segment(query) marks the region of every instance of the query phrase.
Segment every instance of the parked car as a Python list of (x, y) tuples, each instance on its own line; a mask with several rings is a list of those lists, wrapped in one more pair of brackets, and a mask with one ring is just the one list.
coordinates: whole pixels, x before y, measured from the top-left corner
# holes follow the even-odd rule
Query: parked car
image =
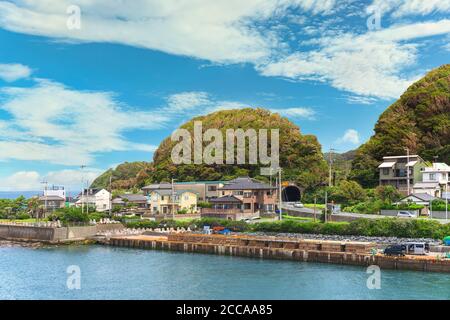
[(302, 208), (305, 206), (301, 203), (299, 202), (295, 202), (297, 203), (294, 203), (294, 207), (297, 208)]
[(397, 213), (397, 217), (413, 218), (416, 216), (410, 212), (406, 211), (400, 211)]
[(404, 245), (391, 245), (386, 248), (385, 247), (384, 253), (385, 255), (390, 256), (394, 255), (397, 256), (405, 256), (406, 252), (406, 246)]

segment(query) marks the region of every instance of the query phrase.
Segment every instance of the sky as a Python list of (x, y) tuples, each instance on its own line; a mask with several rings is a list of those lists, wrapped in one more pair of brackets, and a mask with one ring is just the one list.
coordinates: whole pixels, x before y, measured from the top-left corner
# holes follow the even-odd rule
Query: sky
[(248, 107), (262, 107), (287, 117), (300, 127), (301, 133), (316, 135), (324, 151), (334, 148), (338, 153), (354, 149), (370, 138), (379, 115), (413, 83), (432, 69), (450, 62), (450, 0), (371, 0), (365, 1), (343, 0), (135, 0), (26, 0), (0, 1), (0, 191), (40, 190), (42, 181), (75, 189), (81, 188), (82, 181), (91, 182), (103, 171), (126, 161), (150, 161), (159, 143), (181, 124), (193, 117), (218, 110)]

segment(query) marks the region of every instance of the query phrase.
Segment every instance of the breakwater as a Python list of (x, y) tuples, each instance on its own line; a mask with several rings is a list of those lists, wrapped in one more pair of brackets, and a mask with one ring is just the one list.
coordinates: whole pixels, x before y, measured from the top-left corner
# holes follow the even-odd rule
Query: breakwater
[(112, 237), (108, 239), (99, 240), (100, 243), (114, 246), (141, 249), (163, 250), (185, 252), (225, 255), (255, 258), (289, 260), (307, 262), (314, 262), (361, 266), (377, 265), (383, 269), (407, 270), (450, 273), (450, 260), (440, 258), (436, 256), (419, 256), (391, 257), (373, 251), (376, 247), (375, 243), (359, 242), (346, 242), (311, 240), (297, 240), (275, 237), (230, 236), (183, 233), (179, 234), (174, 233), (166, 235), (145, 235)]

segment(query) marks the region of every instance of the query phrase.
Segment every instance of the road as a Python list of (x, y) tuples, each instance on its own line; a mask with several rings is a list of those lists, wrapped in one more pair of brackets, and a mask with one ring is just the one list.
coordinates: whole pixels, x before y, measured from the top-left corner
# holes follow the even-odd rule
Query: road
[[(362, 218), (371, 219), (394, 218), (396, 217), (391, 216), (386, 216), (371, 214), (364, 214), (354, 213), (342, 212), (340, 213), (336, 213), (331, 216), (336, 217), (346, 217), (352, 219), (358, 219)], [(283, 209), (294, 211), (301, 213), (309, 214), (313, 215), (314, 213), (314, 209), (306, 208), (296, 208), (292, 206), (288, 205), (282, 205)], [(450, 222), (442, 219), (432, 219), (442, 223), (440, 224), (445, 224)], [(317, 213), (321, 212), (317, 209)], [(407, 219), (411, 219), (409, 218), (404, 218)]]

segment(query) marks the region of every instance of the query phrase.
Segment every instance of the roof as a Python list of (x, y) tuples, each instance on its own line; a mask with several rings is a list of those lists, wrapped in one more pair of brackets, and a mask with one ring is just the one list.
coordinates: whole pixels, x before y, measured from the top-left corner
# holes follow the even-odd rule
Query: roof
[(213, 198), (209, 200), (209, 202), (214, 203), (242, 203), (242, 200), (232, 195), (230, 196), (224, 196), (216, 198)]
[[(172, 194), (172, 190), (170, 189), (162, 189), (160, 190), (154, 190), (154, 192), (155, 192), (162, 196), (167, 196), (165, 195), (171, 196)], [(176, 195), (180, 195), (187, 192), (195, 194), (199, 194), (198, 193), (191, 190), (173, 190), (173, 193)]]
[(164, 183), (155, 184), (151, 184), (142, 188), (142, 190), (154, 190), (167, 189), (171, 189), (172, 187), (173, 186), (169, 183), (168, 183), (162, 182)]
[(225, 181), (192, 181), (188, 182), (175, 182), (176, 185), (180, 185), (193, 184), (223, 184), (227, 182)]
[(426, 167), (422, 170), (425, 172), (450, 172), (450, 166), (449, 166), (445, 163), (432, 163), (434, 164), (430, 167)]
[(407, 157), (411, 158), (415, 158), (422, 159), (419, 155), (405, 155), (403, 156), (386, 156), (382, 158), (385, 159), (394, 159), (409, 158)]
[(413, 161), (409, 161), (406, 165), (407, 167), (411, 167), (415, 166), (418, 162), (417, 160)]
[(392, 168), (395, 164), (397, 162), (384, 162), (377, 167), (379, 168)]
[(120, 198), (125, 199), (126, 199), (130, 202), (147, 201), (147, 197), (143, 195), (139, 194), (123, 194), (125, 195), (120, 195)]
[(117, 198), (112, 200), (112, 204), (123, 204), (125, 203), (121, 198)]
[(65, 198), (57, 196), (51, 195), (47, 196), (40, 196), (39, 199), (41, 201), (65, 201)]
[(413, 193), (408, 196), (402, 199), (401, 201), (402, 201), (410, 197), (412, 197), (417, 198), (417, 199), (422, 201), (427, 202), (437, 199), (437, 198), (426, 193)]
[(244, 190), (265, 189), (276, 189), (276, 188), (270, 185), (248, 177), (240, 177), (226, 183), (220, 190)]
[(421, 189), (438, 188), (439, 188), (439, 183), (437, 182), (419, 182), (414, 184), (413, 188)]

